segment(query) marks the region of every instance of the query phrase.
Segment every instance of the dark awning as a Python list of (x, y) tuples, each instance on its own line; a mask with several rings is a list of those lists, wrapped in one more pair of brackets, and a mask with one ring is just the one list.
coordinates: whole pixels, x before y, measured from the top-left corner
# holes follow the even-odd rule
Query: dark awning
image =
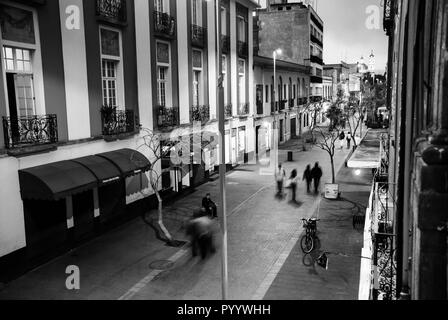
[(22, 199), (35, 200), (57, 200), (62, 199), (70, 195), (82, 192), (93, 188), (98, 185), (98, 180), (90, 171), (80, 164), (72, 161), (63, 161), (18, 171), (19, 172), (20, 186)]
[(90, 156), (71, 160), (78, 163), (82, 165), (91, 171), (96, 177), (100, 186), (116, 181), (121, 179), (121, 173), (119, 169), (111, 162), (107, 159), (102, 157), (96, 156)]
[(148, 159), (144, 155), (139, 152), (135, 150), (129, 149), (121, 149), (116, 151), (106, 153), (98, 154), (97, 156), (107, 159), (118, 167), (123, 177), (129, 177), (140, 173), (145, 172), (151, 169), (151, 165)]

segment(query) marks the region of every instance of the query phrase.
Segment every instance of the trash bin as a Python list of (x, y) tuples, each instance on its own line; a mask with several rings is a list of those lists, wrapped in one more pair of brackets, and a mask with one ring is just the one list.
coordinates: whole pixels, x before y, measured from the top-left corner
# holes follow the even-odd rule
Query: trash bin
[(293, 152), (292, 151), (288, 151), (288, 161), (291, 162), (293, 161)]

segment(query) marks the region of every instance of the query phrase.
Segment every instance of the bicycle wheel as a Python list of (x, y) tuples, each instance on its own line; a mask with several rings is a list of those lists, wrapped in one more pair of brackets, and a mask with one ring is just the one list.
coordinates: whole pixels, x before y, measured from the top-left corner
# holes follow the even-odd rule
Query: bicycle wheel
[(314, 241), (312, 237), (308, 235), (304, 235), (301, 240), (301, 247), (303, 252), (307, 254), (308, 254), (312, 252), (314, 248)]

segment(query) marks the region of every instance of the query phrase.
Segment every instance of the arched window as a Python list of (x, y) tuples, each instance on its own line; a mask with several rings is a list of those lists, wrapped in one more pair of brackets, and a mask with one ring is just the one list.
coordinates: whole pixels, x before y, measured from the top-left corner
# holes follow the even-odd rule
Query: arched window
[(282, 89), (283, 87), (283, 81), (281, 75), (279, 78), (278, 93), (279, 101), (283, 100), (283, 93), (282, 95), (283, 91)]
[(297, 88), (298, 93), (297, 91), (297, 97), (300, 98), (302, 97), (302, 92), (301, 81), (299, 77), (297, 80), (298, 83)]

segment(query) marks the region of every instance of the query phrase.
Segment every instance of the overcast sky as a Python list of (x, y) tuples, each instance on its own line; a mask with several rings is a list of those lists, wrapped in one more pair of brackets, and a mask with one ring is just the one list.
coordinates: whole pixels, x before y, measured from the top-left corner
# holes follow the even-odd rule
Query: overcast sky
[[(328, 64), (331, 63), (337, 63), (343, 60), (349, 63), (354, 63), (359, 61), (363, 55), (367, 64), (368, 57), (373, 49), (375, 55), (377, 72), (381, 73), (384, 72), (387, 61), (388, 40), (383, 30), (382, 15), (381, 0), (317, 0), (317, 12), (324, 22), (324, 62)], [(370, 15), (366, 13), (366, 9), (371, 5), (378, 6), (380, 14), (379, 29), (369, 30), (366, 26), (366, 21)]]

